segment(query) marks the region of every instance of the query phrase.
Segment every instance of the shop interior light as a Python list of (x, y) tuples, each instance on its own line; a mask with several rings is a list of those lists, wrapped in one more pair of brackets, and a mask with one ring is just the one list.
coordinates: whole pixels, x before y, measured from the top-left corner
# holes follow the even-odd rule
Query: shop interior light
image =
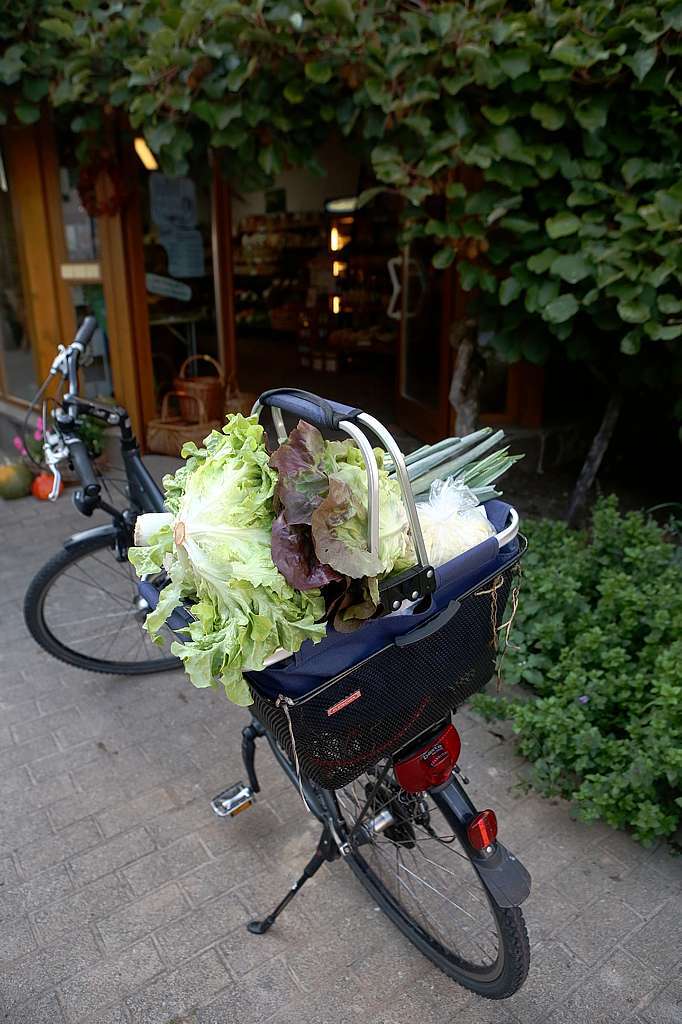
[(332, 226), (330, 234), (330, 247), (332, 252), (338, 251), (340, 247), (340, 238), (338, 229)]
[(143, 137), (139, 136), (134, 138), (134, 147), (137, 155), (144, 166), (148, 171), (153, 171), (158, 169), (158, 163), (151, 150)]
[(345, 214), (355, 212), (358, 208), (358, 196), (351, 196), (347, 197), (341, 197), (325, 201), (325, 209), (328, 213), (337, 214)]
[(335, 314), (339, 314), (341, 310), (341, 300), (340, 296), (336, 295), (332, 299), (332, 312)]
[(334, 260), (332, 269), (334, 277), (339, 277), (345, 272), (346, 268), (346, 264), (340, 261)]

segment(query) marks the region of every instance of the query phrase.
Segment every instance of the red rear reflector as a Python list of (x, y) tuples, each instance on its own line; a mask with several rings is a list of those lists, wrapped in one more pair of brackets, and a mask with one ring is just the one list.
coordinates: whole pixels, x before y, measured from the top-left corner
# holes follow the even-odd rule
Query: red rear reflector
[(401, 788), (410, 793), (418, 793), (447, 782), (458, 759), (461, 748), (461, 742), (458, 734), (453, 725), (449, 724), (440, 734), (410, 756), (394, 764), (395, 776)]
[(497, 835), (497, 821), (495, 813), (492, 809), (487, 809), (478, 813), (467, 825), (467, 833), (470, 844), (477, 850), (481, 851), (495, 842)]

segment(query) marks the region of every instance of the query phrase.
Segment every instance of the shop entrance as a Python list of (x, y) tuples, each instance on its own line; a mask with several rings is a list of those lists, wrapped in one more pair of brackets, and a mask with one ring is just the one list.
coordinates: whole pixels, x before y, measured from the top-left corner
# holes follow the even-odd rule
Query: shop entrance
[(286, 172), (271, 191), (232, 195), (233, 259), (237, 373), (241, 389), (256, 394), (272, 386), (293, 386), (360, 406), (387, 423), (427, 440), (442, 436), (447, 428), (448, 344), (444, 337), (448, 302), (446, 275), (432, 270), (430, 245), (401, 249), (399, 235), (401, 206), (397, 198), (384, 192), (363, 206), (357, 200), (366, 184), (361, 166), (345, 152), (331, 148), (320, 156), (328, 173), (321, 179), (303, 171)]

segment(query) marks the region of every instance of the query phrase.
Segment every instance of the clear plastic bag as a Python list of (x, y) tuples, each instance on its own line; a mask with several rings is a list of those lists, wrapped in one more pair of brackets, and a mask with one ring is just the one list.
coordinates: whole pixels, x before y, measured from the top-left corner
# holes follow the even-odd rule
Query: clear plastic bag
[(495, 532), (476, 496), (466, 485), (451, 478), (435, 481), (431, 486), (427, 501), (417, 503), (418, 515), (431, 565), (437, 567), (484, 541)]

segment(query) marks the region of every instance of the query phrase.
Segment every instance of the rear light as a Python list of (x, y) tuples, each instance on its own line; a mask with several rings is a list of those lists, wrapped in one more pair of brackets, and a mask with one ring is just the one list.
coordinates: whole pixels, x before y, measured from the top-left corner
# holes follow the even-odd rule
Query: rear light
[(460, 737), (453, 725), (449, 724), (437, 737), (408, 757), (395, 763), (394, 768), (395, 777), (403, 790), (412, 793), (418, 793), (447, 782), (458, 759), (461, 749)]
[(476, 850), (481, 851), (494, 844), (497, 836), (497, 821), (495, 813), (492, 809), (487, 809), (478, 813), (467, 825), (467, 833), (470, 844)]

